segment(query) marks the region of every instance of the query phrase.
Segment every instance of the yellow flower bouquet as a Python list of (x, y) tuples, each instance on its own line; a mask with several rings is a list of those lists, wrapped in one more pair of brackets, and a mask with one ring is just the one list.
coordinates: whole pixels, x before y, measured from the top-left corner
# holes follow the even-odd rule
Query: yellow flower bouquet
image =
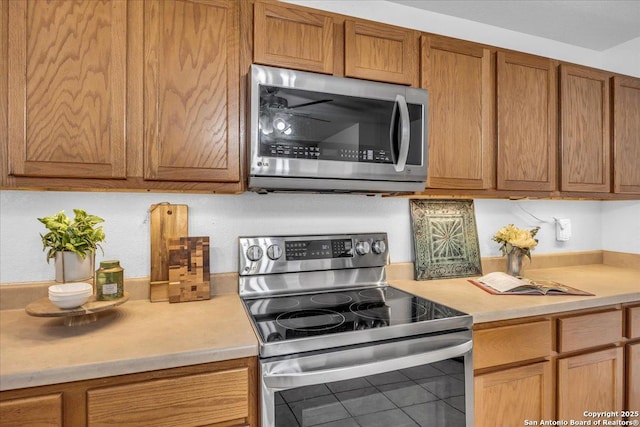
[(492, 240), (501, 244), (500, 249), (504, 255), (511, 253), (516, 247), (531, 260), (531, 256), (530, 252), (537, 246), (538, 240), (534, 238), (541, 227), (536, 227), (530, 230), (524, 229), (520, 229), (512, 224), (510, 224), (500, 229), (493, 237)]

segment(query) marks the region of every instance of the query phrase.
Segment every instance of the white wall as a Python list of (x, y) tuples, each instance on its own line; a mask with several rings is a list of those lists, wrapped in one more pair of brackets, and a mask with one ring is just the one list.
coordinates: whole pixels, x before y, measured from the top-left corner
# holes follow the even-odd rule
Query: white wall
[[(72, 216), (73, 208), (80, 208), (103, 217), (107, 241), (103, 244), (105, 254), (98, 253), (97, 259), (120, 259), (127, 277), (145, 277), (149, 275), (150, 253), (149, 207), (161, 202), (180, 203), (189, 205), (189, 235), (194, 236), (210, 236), (212, 273), (237, 271), (237, 237), (244, 235), (257, 235), (383, 231), (389, 233), (391, 262), (410, 262), (414, 258), (408, 199), (342, 195), (279, 194), (205, 195), (94, 192), (41, 192), (1, 191), (0, 196), (0, 283), (53, 280), (53, 266), (46, 263), (39, 234), (47, 231), (36, 218), (51, 215), (61, 210)], [(541, 224), (540, 243), (533, 254), (604, 249), (640, 253), (640, 202), (549, 201), (475, 200), (475, 206), (481, 256), (499, 256), (498, 245), (490, 239), (499, 228), (509, 223), (528, 228)], [(568, 242), (555, 242), (553, 216), (571, 218), (574, 237)], [(606, 227), (602, 224), (629, 224), (635, 223), (635, 238), (630, 239), (628, 227)], [(606, 229), (606, 238), (601, 234)]]

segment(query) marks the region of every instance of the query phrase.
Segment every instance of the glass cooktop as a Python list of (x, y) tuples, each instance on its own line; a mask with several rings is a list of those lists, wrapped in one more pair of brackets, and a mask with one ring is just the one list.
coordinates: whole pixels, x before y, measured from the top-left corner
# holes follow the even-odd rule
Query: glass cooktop
[[(368, 330), (374, 332), (370, 337), (375, 338), (375, 332), (387, 329), (412, 329), (419, 333), (423, 330), (422, 325), (447, 319), (463, 318), (470, 321), (470, 316), (446, 306), (411, 294), (390, 286), (344, 291), (338, 291), (290, 296), (280, 296), (248, 300), (244, 301), (263, 344), (321, 337), (326, 336), (333, 341), (337, 334)], [(447, 329), (446, 324), (439, 327)], [(346, 339), (345, 344), (352, 343)]]

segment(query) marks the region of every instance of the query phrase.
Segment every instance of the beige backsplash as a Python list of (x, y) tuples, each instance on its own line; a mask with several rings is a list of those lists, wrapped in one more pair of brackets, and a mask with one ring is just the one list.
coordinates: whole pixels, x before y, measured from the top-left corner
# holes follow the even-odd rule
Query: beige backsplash
[[(524, 263), (525, 275), (527, 269), (549, 268), (571, 266), (576, 265), (603, 264), (626, 268), (640, 268), (640, 254), (635, 254), (607, 251), (584, 251), (582, 252), (575, 252), (533, 255), (531, 264), (527, 258)], [(0, 310), (24, 308), (30, 303), (38, 299), (46, 297), (48, 287), (56, 282), (10, 283), (0, 284)], [(238, 275), (234, 272), (230, 273), (219, 273), (211, 275), (211, 296), (238, 292)], [(130, 299), (149, 299), (149, 277), (141, 278), (125, 278), (125, 289), (130, 295)], [(413, 262), (406, 263), (395, 263), (388, 266), (387, 271), (387, 279), (392, 280), (414, 280)], [(489, 257), (481, 259), (483, 274), (495, 271), (505, 271), (505, 257)], [(168, 302), (158, 302), (155, 304), (168, 304)]]

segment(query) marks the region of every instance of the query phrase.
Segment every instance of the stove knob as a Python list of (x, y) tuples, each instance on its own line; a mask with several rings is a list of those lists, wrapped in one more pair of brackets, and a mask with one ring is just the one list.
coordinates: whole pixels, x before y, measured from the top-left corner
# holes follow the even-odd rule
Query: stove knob
[(379, 240), (372, 243), (372, 249), (375, 254), (380, 254), (384, 253), (386, 249), (386, 245), (384, 241), (383, 240)]
[(365, 255), (369, 253), (370, 251), (370, 245), (368, 241), (360, 241), (356, 244), (355, 248), (358, 255)]
[(282, 251), (281, 247), (275, 244), (274, 245), (270, 245), (267, 249), (267, 254), (268, 258), (272, 260), (276, 260), (280, 258), (282, 255)]
[(247, 249), (246, 254), (246, 255), (249, 260), (254, 262), (260, 260), (262, 257), (263, 253), (262, 249), (258, 246), (256, 245), (252, 245)]

